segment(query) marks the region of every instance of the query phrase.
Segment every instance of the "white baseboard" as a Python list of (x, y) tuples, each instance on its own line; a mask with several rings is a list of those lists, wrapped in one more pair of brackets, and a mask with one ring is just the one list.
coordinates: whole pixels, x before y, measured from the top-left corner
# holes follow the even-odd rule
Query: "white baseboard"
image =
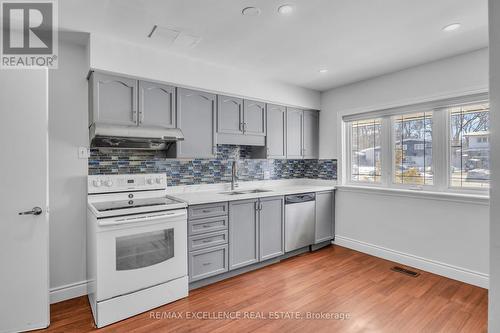
[(53, 288), (50, 289), (50, 303), (52, 304), (60, 302), (66, 300), (82, 296), (87, 294), (87, 281), (85, 280), (74, 283), (65, 285)]
[(439, 275), (488, 289), (489, 283), (489, 276), (486, 274), (428, 259), (386, 248), (372, 244), (342, 236), (336, 235), (333, 244), (348, 248), (371, 255), (413, 267)]

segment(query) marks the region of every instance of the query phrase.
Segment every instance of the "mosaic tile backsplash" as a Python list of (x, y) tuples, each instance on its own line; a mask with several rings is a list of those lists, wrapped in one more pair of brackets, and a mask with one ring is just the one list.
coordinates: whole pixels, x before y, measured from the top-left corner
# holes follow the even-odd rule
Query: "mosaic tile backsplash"
[(332, 159), (308, 160), (250, 159), (251, 147), (227, 145), (219, 145), (216, 159), (167, 159), (165, 151), (117, 150), (105, 149), (91, 149), (89, 161), (89, 175), (104, 174), (152, 173), (167, 173), (168, 186), (231, 182), (231, 162), (236, 159), (239, 180), (268, 180), (298, 178), (308, 178), (333, 180), (337, 179), (337, 161)]

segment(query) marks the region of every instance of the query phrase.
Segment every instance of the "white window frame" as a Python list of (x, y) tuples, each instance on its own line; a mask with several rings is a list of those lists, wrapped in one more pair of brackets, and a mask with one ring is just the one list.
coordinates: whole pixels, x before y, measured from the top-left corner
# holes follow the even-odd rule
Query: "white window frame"
[[(450, 129), (451, 125), (450, 121), (451, 115), (451, 106), (444, 109), (446, 116), (446, 136), (448, 141), (446, 143), (446, 186), (444, 187), (447, 192), (458, 193), (482, 194), (489, 193), (490, 186), (486, 188), (476, 187), (469, 187), (465, 188), (451, 185), (451, 170), (450, 165), (451, 147), (449, 139), (451, 138)], [(489, 103), (488, 99), (479, 100), (467, 103), (463, 103), (459, 105), (453, 105), (456, 106), (463, 106), (477, 104), (485, 103)], [(488, 108), (488, 112), (490, 112), (490, 108)]]
[[(435, 190), (435, 173), (434, 175), (435, 168), (434, 164), (435, 159), (434, 146), (434, 134), (435, 128), (434, 117), (435, 113), (434, 110), (419, 110), (419, 111), (396, 114), (387, 117), (390, 123), (389, 133), (391, 140), (390, 146), (391, 156), (391, 169), (390, 177), (387, 182), (392, 188), (424, 190), (429, 191)], [(432, 113), (432, 137), (433, 141), (432, 158), (433, 181), (433, 185), (423, 184), (402, 184), (396, 183), (394, 177), (396, 172), (395, 165), (396, 164), (394, 150), (396, 143), (396, 139), (395, 135), (393, 117), (396, 116), (408, 114), (423, 113), (425, 112)]]
[[(342, 118), (342, 140), (343, 144), (342, 151), (342, 165), (344, 169), (342, 183), (346, 185), (418, 190), (438, 192), (463, 193), (483, 195), (488, 193), (489, 188), (464, 188), (451, 186), (450, 159), (451, 150), (450, 139), (450, 119), (452, 107), (484, 103), (489, 103), (487, 92), (465, 96), (429, 102), (384, 110), (380, 110), (347, 115)], [(432, 111), (432, 155), (433, 185), (398, 184), (394, 182), (395, 166), (395, 159), (394, 149), (395, 141), (392, 117), (398, 115)], [(381, 179), (379, 183), (355, 180), (351, 179), (352, 148), (351, 150), (352, 126), (348, 126), (348, 122), (366, 119), (381, 119)]]
[[(349, 183), (361, 185), (366, 186), (371, 186), (380, 187), (383, 183), (384, 176), (383, 173), (384, 168), (382, 160), (383, 160), (383, 154), (382, 150), (383, 144), (383, 136), (381, 139), (381, 167), (382, 173), (380, 177), (381, 181), (379, 182), (373, 182), (354, 180), (352, 178), (352, 156), (351, 158), (352, 151), (352, 147), (351, 143), (352, 137), (352, 126), (347, 126), (346, 124), (345, 129), (345, 149), (347, 158), (346, 163), (346, 174)], [(380, 119), (381, 123), (381, 130), (383, 134), (383, 127), (384, 125), (382, 117), (375, 117), (373, 118), (366, 118), (363, 120), (376, 120)]]

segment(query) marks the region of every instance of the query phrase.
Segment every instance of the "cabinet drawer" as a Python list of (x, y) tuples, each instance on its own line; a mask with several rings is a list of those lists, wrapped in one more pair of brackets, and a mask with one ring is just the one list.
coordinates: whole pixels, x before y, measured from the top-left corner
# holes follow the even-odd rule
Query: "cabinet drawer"
[(224, 202), (220, 203), (190, 206), (188, 209), (188, 219), (198, 219), (202, 218), (218, 216), (227, 215), (228, 211), (228, 202)]
[(190, 220), (188, 223), (188, 234), (189, 236), (211, 232), (224, 230), (228, 230), (228, 216), (221, 216), (219, 217), (215, 217), (203, 219), (195, 220)]
[(205, 234), (197, 235), (189, 237), (188, 243), (188, 247), (189, 251), (193, 251), (210, 247), (226, 244), (228, 243), (228, 234), (227, 230)]
[(223, 273), (228, 271), (228, 246), (226, 245), (190, 252), (189, 257), (189, 280), (190, 282), (203, 279), (215, 275)]

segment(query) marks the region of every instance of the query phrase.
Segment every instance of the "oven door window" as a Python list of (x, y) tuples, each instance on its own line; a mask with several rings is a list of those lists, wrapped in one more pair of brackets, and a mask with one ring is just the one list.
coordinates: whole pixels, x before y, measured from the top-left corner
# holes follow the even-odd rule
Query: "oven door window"
[(121, 271), (132, 270), (147, 267), (166, 261), (174, 256), (174, 228), (163, 230), (150, 232), (133, 235), (118, 237), (116, 239), (116, 270)]

